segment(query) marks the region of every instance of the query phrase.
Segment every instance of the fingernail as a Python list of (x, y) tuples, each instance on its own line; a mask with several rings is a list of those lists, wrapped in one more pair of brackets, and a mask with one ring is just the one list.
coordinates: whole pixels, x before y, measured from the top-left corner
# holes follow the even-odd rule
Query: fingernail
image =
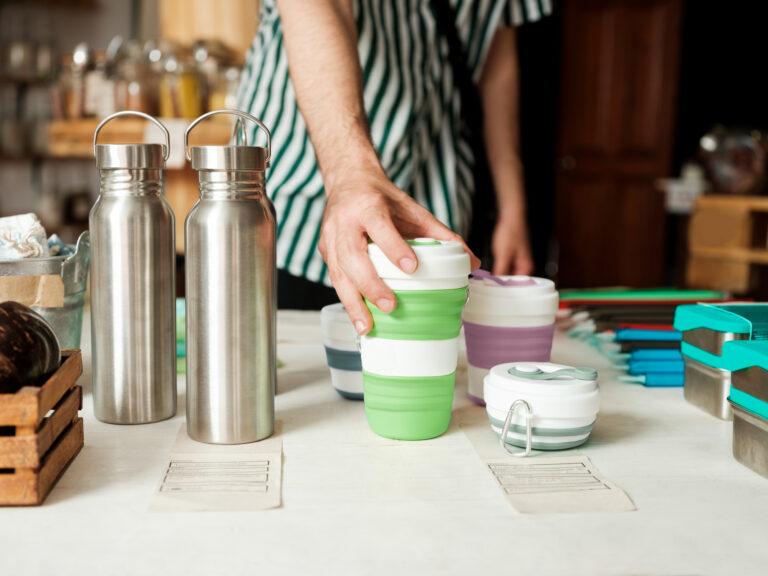
[(358, 333), (362, 335), (365, 332), (366, 326), (365, 322), (359, 320), (355, 322), (355, 327)]
[(412, 273), (416, 270), (417, 266), (417, 262), (413, 259), (409, 258), (404, 258), (400, 260), (400, 265), (401, 269), (407, 273)]
[(376, 303), (377, 307), (382, 311), (386, 313), (390, 313), (394, 308), (394, 303), (391, 299), (381, 298)]

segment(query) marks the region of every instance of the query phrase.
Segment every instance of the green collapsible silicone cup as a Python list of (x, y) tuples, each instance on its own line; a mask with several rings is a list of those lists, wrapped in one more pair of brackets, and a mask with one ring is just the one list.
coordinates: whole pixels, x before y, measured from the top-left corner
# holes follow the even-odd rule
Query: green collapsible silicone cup
[(456, 342), (461, 326), (461, 314), (466, 300), (469, 269), (469, 258), (460, 243), (438, 241), (431, 239), (409, 240), (418, 259), (418, 269), (412, 274), (406, 274), (393, 265), (375, 244), (369, 245), (369, 254), (378, 274), (393, 291), (397, 299), (397, 307), (388, 315), (366, 301), (374, 321), (373, 329), (361, 339), (361, 350), (365, 410), (370, 429), (380, 436), (403, 440), (423, 440), (442, 435), (449, 426), (453, 401), (457, 351)]
[[(363, 378), (366, 416), (371, 429), (380, 436), (403, 440), (422, 440), (436, 437), (444, 433), (449, 426), (454, 394), (455, 364), (451, 373), (431, 376), (396, 376), (375, 374), (364, 370)], [(433, 342), (438, 345), (446, 341), (453, 341), (459, 334), (461, 323), (461, 313), (466, 299), (467, 287), (443, 290), (403, 291), (394, 290), (398, 303), (397, 308), (390, 314), (385, 314), (366, 301), (374, 319), (374, 327), (368, 336), (379, 340), (398, 341), (405, 344)]]
[(454, 391), (455, 372), (444, 376), (428, 377), (403, 377), (381, 376), (363, 372), (365, 411), (369, 426), (379, 436), (401, 440), (424, 440), (442, 435), (447, 429), (450, 422)]
[(461, 314), (467, 298), (467, 287), (444, 290), (431, 290), (413, 291), (393, 290), (397, 300), (397, 308), (387, 315), (365, 299), (365, 303), (373, 317), (374, 325), (368, 335), (372, 337), (395, 340), (444, 340), (458, 337), (461, 326)]

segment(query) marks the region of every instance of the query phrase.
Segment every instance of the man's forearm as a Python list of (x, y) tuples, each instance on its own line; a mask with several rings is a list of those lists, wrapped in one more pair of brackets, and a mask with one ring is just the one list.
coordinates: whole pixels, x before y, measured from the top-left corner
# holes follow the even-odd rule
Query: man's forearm
[(307, 126), (328, 191), (351, 166), (380, 170), (379, 162), (371, 142), (363, 101), (362, 73), (358, 57), (356, 28), (351, 0), (324, 0), (320, 2), (307, 2), (303, 0), (278, 0), (277, 5), (281, 16), (288, 61), (297, 101)]
[(514, 28), (504, 28), (496, 32), (484, 66), (480, 82), (480, 90), (484, 113), (484, 135), (489, 164), (492, 174), (500, 213), (511, 212), (524, 213), (523, 171), (519, 155), (519, 80), (515, 32)]

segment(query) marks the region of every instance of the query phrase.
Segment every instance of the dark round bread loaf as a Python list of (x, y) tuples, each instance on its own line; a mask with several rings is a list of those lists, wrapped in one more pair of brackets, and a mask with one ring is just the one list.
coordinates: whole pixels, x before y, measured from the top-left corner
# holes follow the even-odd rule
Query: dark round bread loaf
[(60, 366), (60, 350), (57, 338), (52, 328), (44, 318), (28, 307), (16, 302), (9, 301), (0, 303), (0, 393), (13, 393), (25, 385), (42, 385), (45, 378)]

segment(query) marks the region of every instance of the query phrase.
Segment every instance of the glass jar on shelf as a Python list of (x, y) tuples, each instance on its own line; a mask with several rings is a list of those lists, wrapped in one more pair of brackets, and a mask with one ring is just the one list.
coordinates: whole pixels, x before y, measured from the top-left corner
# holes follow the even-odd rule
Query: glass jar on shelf
[(157, 114), (157, 103), (156, 88), (149, 61), (141, 44), (134, 39), (123, 43), (118, 52), (114, 57), (115, 93), (115, 110), (133, 110), (145, 113), (153, 116)]
[[(192, 44), (191, 52), (198, 71), (201, 84), (201, 97), (204, 104), (209, 110), (225, 108), (224, 106), (212, 107), (210, 101), (222, 101), (221, 94), (220, 79), (223, 75), (225, 70), (233, 64), (234, 60), (232, 52), (222, 41), (206, 39), (208, 40), (199, 40)], [(219, 94), (213, 95), (219, 88)]]
[(87, 44), (81, 43), (75, 47), (73, 54), (65, 55), (62, 59), (62, 71), (59, 78), (59, 82), (63, 104), (63, 111), (65, 119), (79, 119), (85, 117), (85, 77), (87, 72), (92, 66), (92, 58), (90, 50)]
[(0, 85), (0, 156), (15, 157), (22, 156), (25, 152), (25, 136), (23, 124), (19, 114), (17, 87), (11, 83), (4, 85)]
[(218, 72), (215, 83), (210, 90), (207, 105), (209, 110), (228, 109), (232, 109), (236, 107), (237, 103), (237, 92), (240, 80), (241, 68), (234, 66), (230, 66)]
[(160, 79), (159, 100), (160, 116), (168, 118), (194, 118), (202, 114), (200, 80), (194, 62), (190, 60), (177, 55), (170, 55), (164, 59), (162, 75)]

